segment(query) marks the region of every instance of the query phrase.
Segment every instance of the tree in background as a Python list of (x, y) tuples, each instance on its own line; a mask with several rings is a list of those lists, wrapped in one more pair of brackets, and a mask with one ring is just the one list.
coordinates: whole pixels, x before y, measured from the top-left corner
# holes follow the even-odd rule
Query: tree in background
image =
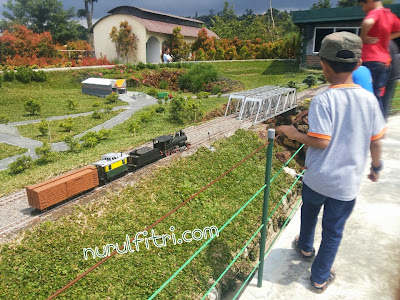
[(173, 29), (173, 31), (171, 45), (171, 53), (174, 58), (175, 61), (187, 60), (189, 56), (191, 49), (190, 50), (190, 45), (184, 41), (184, 37), (181, 33), (181, 27), (177, 27)]
[(50, 32), (55, 41), (63, 44), (71, 40), (76, 40), (81, 38), (84, 31), (78, 23), (77, 21), (70, 21), (71, 18), (75, 16), (74, 7), (64, 11), (62, 2), (57, 0), (9, 0), (3, 5), (6, 10), (3, 11), (3, 16), (6, 18), (0, 22), (0, 28), (3, 30), (7, 29), (9, 30), (16, 24), (20, 24), (25, 26), (36, 33)]
[(312, 9), (329, 8), (331, 8), (331, 5), (330, 0), (318, 0), (318, 2), (313, 4), (311, 8)]
[(92, 48), (93, 50), (94, 48), (94, 38), (92, 30), (93, 25), (92, 18), (93, 20), (94, 4), (98, 0), (84, 0), (85, 7), (84, 12), (84, 16), (86, 17), (88, 32), (89, 32), (88, 37), (88, 41)]
[(117, 55), (123, 59), (127, 60), (131, 54), (136, 60), (137, 44), (137, 39), (135, 35), (132, 31), (131, 27), (126, 20), (120, 23), (119, 30), (114, 26), (110, 34), (109, 35), (116, 48)]
[(337, 4), (337, 7), (343, 7), (358, 6), (358, 1), (356, 0), (339, 0)]

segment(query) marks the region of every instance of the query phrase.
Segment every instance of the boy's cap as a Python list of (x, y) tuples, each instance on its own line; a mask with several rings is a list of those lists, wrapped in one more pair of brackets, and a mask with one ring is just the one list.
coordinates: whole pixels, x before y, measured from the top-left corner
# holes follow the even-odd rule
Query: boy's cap
[(338, 32), (327, 35), (322, 41), (321, 47), (319, 52), (319, 56), (327, 60), (337, 62), (351, 63), (358, 62), (361, 56), (362, 48), (362, 41), (360, 37), (352, 33), (343, 31), (344, 32)]

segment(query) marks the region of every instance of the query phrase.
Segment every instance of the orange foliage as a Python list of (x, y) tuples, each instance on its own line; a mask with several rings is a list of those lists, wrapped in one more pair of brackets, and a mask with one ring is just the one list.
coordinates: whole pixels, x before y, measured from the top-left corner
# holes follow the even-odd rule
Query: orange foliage
[(100, 59), (90, 57), (76, 56), (61, 55), (58, 49), (79, 50), (92, 50), (86, 41), (69, 42), (66, 47), (56, 44), (53, 40), (50, 32), (36, 33), (22, 25), (15, 25), (11, 31), (5, 30), (0, 38), (0, 64), (5, 65), (10, 69), (20, 66), (25, 66), (29, 67), (33, 66), (41, 68), (46, 67), (62, 67), (66, 65), (73, 66), (83, 66), (109, 64), (109, 62), (105, 57)]

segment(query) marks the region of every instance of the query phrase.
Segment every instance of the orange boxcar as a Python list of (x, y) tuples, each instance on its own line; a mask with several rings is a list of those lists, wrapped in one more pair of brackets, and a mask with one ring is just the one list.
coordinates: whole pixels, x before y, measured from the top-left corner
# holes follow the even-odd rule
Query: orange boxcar
[(99, 185), (97, 168), (93, 166), (88, 166), (83, 168), (82, 168), (38, 184), (26, 187), (29, 205), (32, 207), (42, 210), (72, 197), (78, 194), (91, 189)]

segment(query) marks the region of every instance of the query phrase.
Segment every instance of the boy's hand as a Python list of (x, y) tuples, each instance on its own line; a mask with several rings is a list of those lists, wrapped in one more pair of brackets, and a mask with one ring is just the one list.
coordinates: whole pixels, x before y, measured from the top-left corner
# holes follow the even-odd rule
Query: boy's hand
[(369, 173), (368, 178), (373, 182), (377, 182), (379, 178), (379, 174), (375, 173), (372, 169), (371, 167), (370, 170), (370, 175)]
[(279, 126), (274, 129), (278, 132), (278, 134), (282, 133), (286, 135), (289, 139), (295, 139), (296, 135), (298, 134), (298, 130), (292, 125), (282, 125), (284, 126)]

